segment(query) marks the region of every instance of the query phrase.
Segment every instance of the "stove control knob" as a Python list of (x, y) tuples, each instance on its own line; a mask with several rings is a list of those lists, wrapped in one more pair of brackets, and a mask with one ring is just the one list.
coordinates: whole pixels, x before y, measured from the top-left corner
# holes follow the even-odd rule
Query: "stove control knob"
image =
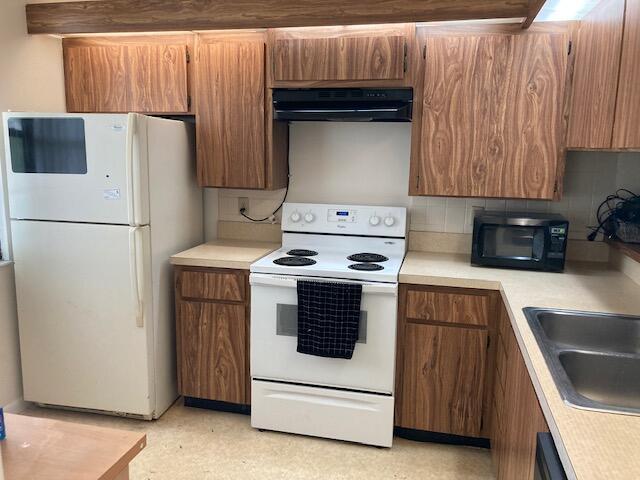
[(395, 218), (391, 216), (387, 216), (384, 220), (385, 225), (389, 227), (393, 226), (395, 223)]
[(381, 221), (380, 217), (375, 215), (373, 216), (371, 216), (369, 220), (370, 225), (375, 226), (379, 225)]
[(304, 217), (305, 222), (310, 223), (314, 221), (315, 220), (315, 216), (311, 213), (306, 213)]
[(295, 223), (299, 222), (301, 219), (301, 214), (296, 211), (297, 212), (293, 212), (290, 216), (290, 220)]

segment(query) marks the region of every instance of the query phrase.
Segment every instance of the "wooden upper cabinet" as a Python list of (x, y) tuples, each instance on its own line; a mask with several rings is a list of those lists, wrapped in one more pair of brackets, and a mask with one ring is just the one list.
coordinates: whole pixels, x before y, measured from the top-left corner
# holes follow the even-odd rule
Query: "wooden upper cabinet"
[(640, 149), (640, 0), (626, 0), (626, 6), (621, 58), (617, 102), (612, 145), (614, 149)]
[(579, 23), (574, 38), (575, 63), (569, 127), (567, 141), (568, 148), (592, 149), (607, 149), (611, 147), (611, 143), (616, 106), (616, 98), (624, 18), (625, 0), (602, 0), (596, 8)]
[(189, 113), (189, 83), (188, 64), (191, 36), (166, 36), (146, 37), (67, 38), (63, 40), (64, 67), (67, 110), (71, 112), (98, 112)]
[(369, 80), (402, 79), (404, 74), (404, 60), (405, 40), (404, 36), (369, 36), (371, 37), (337, 38), (286, 39), (276, 41), (274, 55), (274, 80), (294, 81), (315, 80)]
[(421, 112), (420, 123), (413, 128), (419, 139), (412, 144), (410, 195), (421, 195), (553, 199), (564, 162), (565, 124), (564, 120), (565, 86), (567, 79), (569, 37), (566, 31), (545, 33), (492, 33), (453, 35), (427, 35), (424, 42), (426, 56), (423, 72), (423, 90), (415, 98), (422, 101), (417, 113)]
[(201, 187), (251, 188), (258, 189), (269, 188), (265, 139), (265, 130), (267, 126), (267, 115), (271, 113), (270, 106), (265, 113), (265, 34), (249, 34), (237, 37), (211, 35), (198, 36), (196, 51), (196, 70), (195, 74), (198, 176)]
[(408, 55), (409, 45), (413, 40), (415, 29), (413, 24), (394, 25), (302, 28), (298, 29), (289, 28), (269, 30), (269, 46), (272, 65), (272, 78), (275, 86), (286, 86), (291, 83), (300, 82), (310, 86), (321, 86), (325, 84), (340, 85), (340, 82), (362, 84), (384, 81), (397, 85), (403, 85), (408, 76), (409, 62)]

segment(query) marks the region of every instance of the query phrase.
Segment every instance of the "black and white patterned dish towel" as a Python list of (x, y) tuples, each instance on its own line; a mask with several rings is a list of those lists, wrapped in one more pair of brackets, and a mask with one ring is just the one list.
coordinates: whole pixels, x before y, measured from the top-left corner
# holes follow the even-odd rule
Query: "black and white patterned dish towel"
[(309, 281), (297, 281), (298, 310), (298, 329), (297, 352), (317, 356), (334, 358), (351, 359), (358, 339), (362, 285), (355, 283), (348, 283)]

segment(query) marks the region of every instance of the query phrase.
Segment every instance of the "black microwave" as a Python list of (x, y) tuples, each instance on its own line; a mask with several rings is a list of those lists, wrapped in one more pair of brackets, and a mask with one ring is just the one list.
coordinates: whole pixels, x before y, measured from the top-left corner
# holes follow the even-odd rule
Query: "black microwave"
[(486, 266), (529, 269), (559, 272), (564, 270), (569, 222), (562, 216), (557, 214), (519, 213), (510, 213), (481, 211), (474, 217), (471, 263), (478, 266)]

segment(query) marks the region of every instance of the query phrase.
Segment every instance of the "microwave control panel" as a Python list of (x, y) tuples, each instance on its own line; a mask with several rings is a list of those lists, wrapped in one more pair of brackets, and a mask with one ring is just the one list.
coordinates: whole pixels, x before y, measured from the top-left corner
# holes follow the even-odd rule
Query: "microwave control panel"
[(548, 257), (551, 258), (563, 258), (565, 253), (567, 240), (568, 228), (568, 223), (563, 223), (561, 224), (553, 225), (549, 226), (550, 234), (550, 241)]

